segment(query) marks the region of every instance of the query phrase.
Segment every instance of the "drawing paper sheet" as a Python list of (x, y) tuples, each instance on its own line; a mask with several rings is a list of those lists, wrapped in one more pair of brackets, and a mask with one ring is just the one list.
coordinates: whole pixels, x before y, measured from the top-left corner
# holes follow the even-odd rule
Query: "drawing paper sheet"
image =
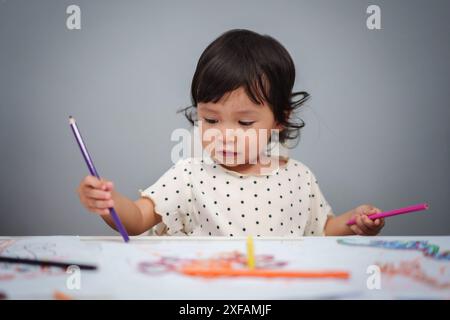
[[(439, 246), (440, 253), (450, 249), (450, 237), (389, 237), (303, 238), (299, 240), (276, 240), (254, 239), (257, 267), (287, 270), (319, 271), (338, 270), (350, 272), (350, 279), (279, 279), (233, 277), (205, 278), (182, 275), (176, 268), (187, 261), (210, 259), (214, 257), (243, 257), (246, 252), (246, 239), (200, 240), (186, 238), (178, 239), (157, 238), (150, 241), (132, 241), (128, 244), (112, 241), (108, 242), (82, 241), (76, 237), (40, 237), (21, 240), (11, 243), (0, 241), (1, 254), (47, 258), (67, 259), (85, 263), (95, 263), (99, 267), (97, 271), (81, 271), (81, 289), (68, 291), (66, 284), (69, 275), (60, 269), (52, 268), (53, 272), (43, 271), (41, 267), (0, 264), (0, 292), (4, 292), (9, 298), (51, 298), (55, 289), (81, 299), (97, 298), (142, 299), (243, 299), (360, 298), (364, 299), (381, 298), (385, 299), (398, 298), (429, 298), (450, 299), (450, 287), (445, 285), (450, 282), (450, 263), (448, 259), (439, 260), (426, 255), (420, 250), (389, 249), (373, 246), (365, 246), (369, 240), (404, 241), (424, 240)], [(390, 266), (395, 272), (381, 274), (381, 288), (371, 290), (367, 287), (368, 269), (370, 265)], [(339, 243), (338, 239), (355, 240), (351, 245)], [(411, 264), (415, 269), (408, 271)]]

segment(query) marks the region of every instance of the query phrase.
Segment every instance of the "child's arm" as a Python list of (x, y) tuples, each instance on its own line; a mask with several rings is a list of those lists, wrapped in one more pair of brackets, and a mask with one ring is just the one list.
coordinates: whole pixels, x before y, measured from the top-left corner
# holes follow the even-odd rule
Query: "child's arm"
[(161, 217), (154, 212), (154, 204), (149, 198), (141, 198), (133, 202), (133, 201), (114, 190), (114, 184), (110, 181), (100, 180), (93, 176), (87, 176), (82, 181), (78, 189), (78, 193), (82, 204), (91, 212), (99, 214), (108, 225), (115, 229), (117, 229), (109, 213), (109, 208), (114, 207), (128, 233), (132, 235), (138, 235), (148, 230), (161, 221)]
[[(371, 205), (362, 205), (339, 216), (329, 218), (325, 226), (325, 235), (332, 236), (361, 235), (366, 235), (373, 236), (378, 234), (384, 226), (384, 218), (372, 220), (366, 216), (369, 215), (381, 212), (381, 210)], [(354, 216), (356, 216), (356, 223), (350, 227), (346, 223)]]

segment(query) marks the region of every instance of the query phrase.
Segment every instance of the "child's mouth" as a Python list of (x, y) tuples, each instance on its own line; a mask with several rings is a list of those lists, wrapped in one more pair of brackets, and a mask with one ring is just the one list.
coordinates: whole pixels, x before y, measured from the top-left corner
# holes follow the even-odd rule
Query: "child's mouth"
[(228, 158), (235, 157), (239, 154), (236, 152), (232, 152), (224, 150), (219, 153), (219, 154), (221, 153), (224, 158)]

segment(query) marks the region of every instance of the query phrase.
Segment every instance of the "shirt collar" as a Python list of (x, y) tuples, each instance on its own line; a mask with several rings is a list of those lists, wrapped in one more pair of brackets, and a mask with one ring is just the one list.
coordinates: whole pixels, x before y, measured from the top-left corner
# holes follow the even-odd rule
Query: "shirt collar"
[[(203, 157), (207, 164), (209, 163), (210, 164), (215, 165), (227, 173), (236, 176), (240, 178), (246, 177), (259, 176), (271, 176), (276, 174), (280, 171), (285, 168), (290, 164), (291, 160), (292, 159), (288, 156), (284, 156), (280, 155), (278, 159), (282, 159), (286, 161), (286, 163), (281, 167), (276, 168), (269, 172), (257, 174), (253, 173), (242, 173), (231, 170), (222, 166), (219, 162), (214, 159), (206, 152), (204, 152)], [(203, 164), (205, 164), (205, 161), (203, 161)]]

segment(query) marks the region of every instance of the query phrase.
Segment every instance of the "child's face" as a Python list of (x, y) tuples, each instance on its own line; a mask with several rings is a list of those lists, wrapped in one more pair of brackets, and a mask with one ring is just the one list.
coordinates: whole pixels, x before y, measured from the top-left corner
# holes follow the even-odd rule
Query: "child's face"
[(198, 116), (200, 132), (202, 139), (202, 145), (212, 157), (220, 163), (230, 167), (236, 167), (240, 165), (253, 164), (257, 164), (261, 153), (265, 150), (271, 134), (271, 130), (281, 130), (281, 126), (275, 121), (273, 113), (267, 103), (257, 105), (247, 95), (243, 87), (226, 94), (216, 103), (211, 102), (205, 103), (198, 103)]

